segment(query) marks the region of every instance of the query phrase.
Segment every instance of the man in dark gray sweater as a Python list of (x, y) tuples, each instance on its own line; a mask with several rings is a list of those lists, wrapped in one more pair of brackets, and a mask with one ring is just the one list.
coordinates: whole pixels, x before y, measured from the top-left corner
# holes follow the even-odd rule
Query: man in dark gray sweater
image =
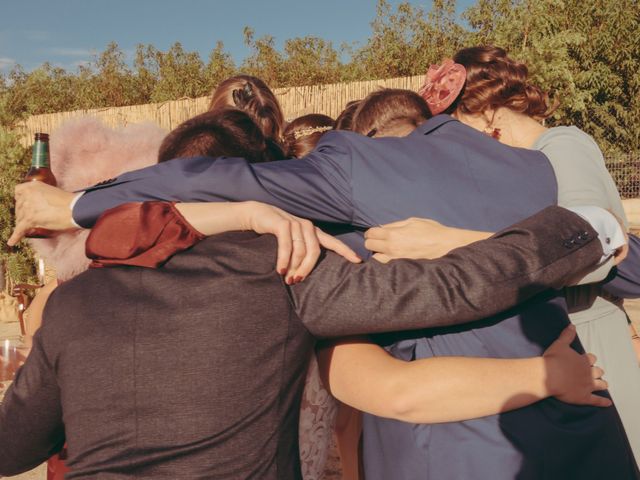
[[(548, 288), (558, 288), (601, 259), (603, 249), (593, 228), (577, 215), (554, 206), (486, 240), (455, 251), (438, 261), (397, 261), (385, 266), (374, 261), (353, 265), (330, 253), (323, 257), (306, 282), (288, 288), (274, 269), (276, 249), (274, 237), (239, 232), (208, 238), (191, 249), (174, 256), (160, 269), (121, 267), (89, 270), (57, 288), (47, 304), (43, 326), (35, 337), (32, 352), (8, 392), (0, 410), (0, 475), (12, 475), (32, 468), (68, 444), (68, 478), (267, 479), (300, 479), (297, 438), (299, 404), (308, 359), (316, 338), (451, 325), (487, 317), (512, 306)], [(618, 454), (621, 466), (627, 464), (626, 440), (618, 425), (614, 407), (599, 411), (612, 419), (588, 435), (594, 447)]]

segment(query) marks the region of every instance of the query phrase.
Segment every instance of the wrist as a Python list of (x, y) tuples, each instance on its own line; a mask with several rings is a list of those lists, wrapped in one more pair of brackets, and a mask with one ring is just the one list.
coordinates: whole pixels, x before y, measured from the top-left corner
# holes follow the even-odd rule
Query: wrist
[(546, 355), (529, 359), (531, 363), (530, 367), (532, 372), (535, 391), (541, 399), (549, 397), (561, 395), (563, 391), (557, 376), (554, 372), (558, 369), (557, 361), (552, 356)]
[(75, 206), (78, 201), (82, 196), (85, 192), (79, 192), (81, 193), (74, 194), (70, 197), (69, 208), (69, 213), (70, 227), (68, 228), (73, 228), (80, 229), (82, 228), (75, 220), (73, 217), (73, 210)]
[(256, 207), (257, 202), (253, 201), (245, 201), (241, 202), (233, 202), (229, 203), (230, 209), (238, 220), (240, 227), (239, 229), (244, 231), (255, 230), (254, 216), (257, 210)]

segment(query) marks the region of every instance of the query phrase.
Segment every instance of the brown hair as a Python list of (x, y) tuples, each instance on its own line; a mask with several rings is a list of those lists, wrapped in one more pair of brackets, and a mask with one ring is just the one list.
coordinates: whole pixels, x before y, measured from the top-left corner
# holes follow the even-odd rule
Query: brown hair
[(351, 130), (352, 128), (353, 119), (355, 112), (357, 108), (361, 102), (361, 100), (354, 100), (347, 103), (343, 111), (339, 115), (336, 119), (334, 126), (334, 129), (339, 130)]
[(416, 127), (432, 116), (424, 99), (415, 92), (402, 89), (382, 89), (368, 95), (358, 106), (353, 118), (352, 131), (371, 136), (381, 133), (400, 124), (409, 124)]
[(217, 157), (224, 156), (244, 158), (252, 163), (265, 162), (285, 158), (279, 146), (264, 136), (261, 130), (247, 113), (237, 109), (229, 108), (223, 108), (209, 111), (185, 121), (169, 133), (162, 142), (158, 155), (158, 162), (163, 162), (176, 158), (200, 156)]
[(208, 110), (214, 110), (224, 107), (235, 107), (248, 113), (260, 128), (265, 136), (280, 143), (284, 122), (284, 116), (279, 103), (274, 94), (264, 81), (256, 77), (245, 75), (236, 75), (221, 82), (214, 91)]
[(450, 112), (457, 110), (463, 113), (472, 114), (482, 113), (489, 108), (493, 109), (505, 107), (517, 112), (539, 119), (547, 118), (557, 108), (557, 104), (551, 105), (548, 94), (528, 81), (528, 70), (525, 64), (515, 61), (509, 57), (504, 49), (492, 46), (479, 46), (459, 50), (452, 59), (465, 67), (467, 73), (465, 86), (458, 98), (448, 110)]
[(321, 114), (309, 114), (297, 118), (288, 124), (283, 135), (283, 143), (285, 155), (289, 157), (301, 158), (313, 150), (320, 139), (325, 132), (333, 129), (334, 121), (331, 117)]

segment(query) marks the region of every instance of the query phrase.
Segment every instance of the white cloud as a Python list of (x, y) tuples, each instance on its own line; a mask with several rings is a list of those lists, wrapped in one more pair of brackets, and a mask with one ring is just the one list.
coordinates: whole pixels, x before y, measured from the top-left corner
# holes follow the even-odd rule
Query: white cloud
[(0, 70), (10, 69), (12, 67), (17, 63), (14, 59), (6, 57), (0, 57)]
[(49, 53), (56, 55), (62, 56), (77, 57), (87, 57), (92, 55), (93, 51), (89, 49), (79, 48), (54, 47), (54, 48), (49, 49)]
[(26, 30), (22, 32), (23, 36), (28, 40), (33, 41), (45, 41), (50, 39), (51, 35), (48, 31), (38, 30)]

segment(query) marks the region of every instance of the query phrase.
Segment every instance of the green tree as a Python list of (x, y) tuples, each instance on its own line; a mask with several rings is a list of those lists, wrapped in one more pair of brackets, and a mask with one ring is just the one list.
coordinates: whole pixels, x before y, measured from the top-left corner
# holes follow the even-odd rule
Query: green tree
[(249, 27), (245, 27), (244, 32), (244, 43), (251, 48), (252, 52), (242, 63), (241, 72), (258, 77), (262, 79), (273, 88), (283, 86), (283, 55), (275, 48), (275, 40), (273, 36), (267, 35), (257, 39), (254, 38), (254, 30)]
[(157, 86), (159, 77), (159, 68), (156, 59), (157, 53), (157, 49), (151, 45), (137, 44), (133, 64), (136, 89), (140, 92), (141, 97), (148, 99), (149, 102), (152, 97), (153, 93)]
[(211, 52), (204, 73), (205, 80), (208, 92), (211, 92), (220, 82), (229, 77), (235, 75), (237, 72), (235, 64), (230, 54), (224, 51), (224, 42), (218, 41), (215, 47)]
[(28, 168), (29, 162), (29, 150), (20, 145), (18, 136), (4, 126), (0, 126), (0, 246), (0, 262), (4, 262), (10, 278), (17, 282), (28, 282), (33, 281), (35, 274), (34, 263), (30, 249), (23, 243), (10, 252), (6, 247), (6, 243), (12, 231), (14, 223), (13, 204), (14, 187), (24, 175)]
[(573, 124), (593, 135), (606, 153), (613, 155), (621, 150), (640, 150), (639, 108), (640, 78), (637, 73), (640, 68), (640, 11), (635, 0), (608, 1), (604, 0), (478, 0), (477, 4), (466, 11), (465, 15), (474, 31), (470, 38), (471, 44), (494, 44), (506, 48), (512, 56), (524, 62), (529, 66), (533, 82), (552, 92), (560, 105), (550, 124)]
[(343, 66), (340, 60), (340, 53), (333, 47), (332, 43), (317, 37), (308, 36), (286, 40), (284, 47), (284, 56), (281, 67), (282, 71), (281, 82), (285, 85), (306, 85), (323, 84), (340, 82), (343, 78), (342, 72)]
[(378, 0), (376, 16), (372, 23), (372, 35), (364, 46), (354, 54), (353, 61), (361, 65), (367, 78), (384, 78), (413, 75), (425, 73), (430, 64), (438, 63), (444, 58), (450, 56), (465, 43), (467, 32), (458, 24), (455, 11), (455, 0), (435, 0), (430, 11), (426, 12), (422, 7), (412, 5), (408, 2), (402, 2), (394, 12), (387, 0)]
[(185, 51), (180, 42), (175, 42), (167, 52), (155, 51), (155, 61), (157, 65), (157, 82), (151, 96), (151, 102), (161, 102), (185, 97), (194, 98), (206, 95), (208, 91), (204, 73), (204, 65), (198, 53)]
[(115, 42), (111, 42), (104, 51), (95, 57), (90, 69), (95, 73), (91, 76), (88, 69), (85, 76), (90, 80), (92, 88), (87, 89), (87, 97), (82, 99), (93, 107), (122, 106), (138, 103), (142, 100), (136, 91), (134, 79), (131, 70), (126, 63), (124, 53)]

